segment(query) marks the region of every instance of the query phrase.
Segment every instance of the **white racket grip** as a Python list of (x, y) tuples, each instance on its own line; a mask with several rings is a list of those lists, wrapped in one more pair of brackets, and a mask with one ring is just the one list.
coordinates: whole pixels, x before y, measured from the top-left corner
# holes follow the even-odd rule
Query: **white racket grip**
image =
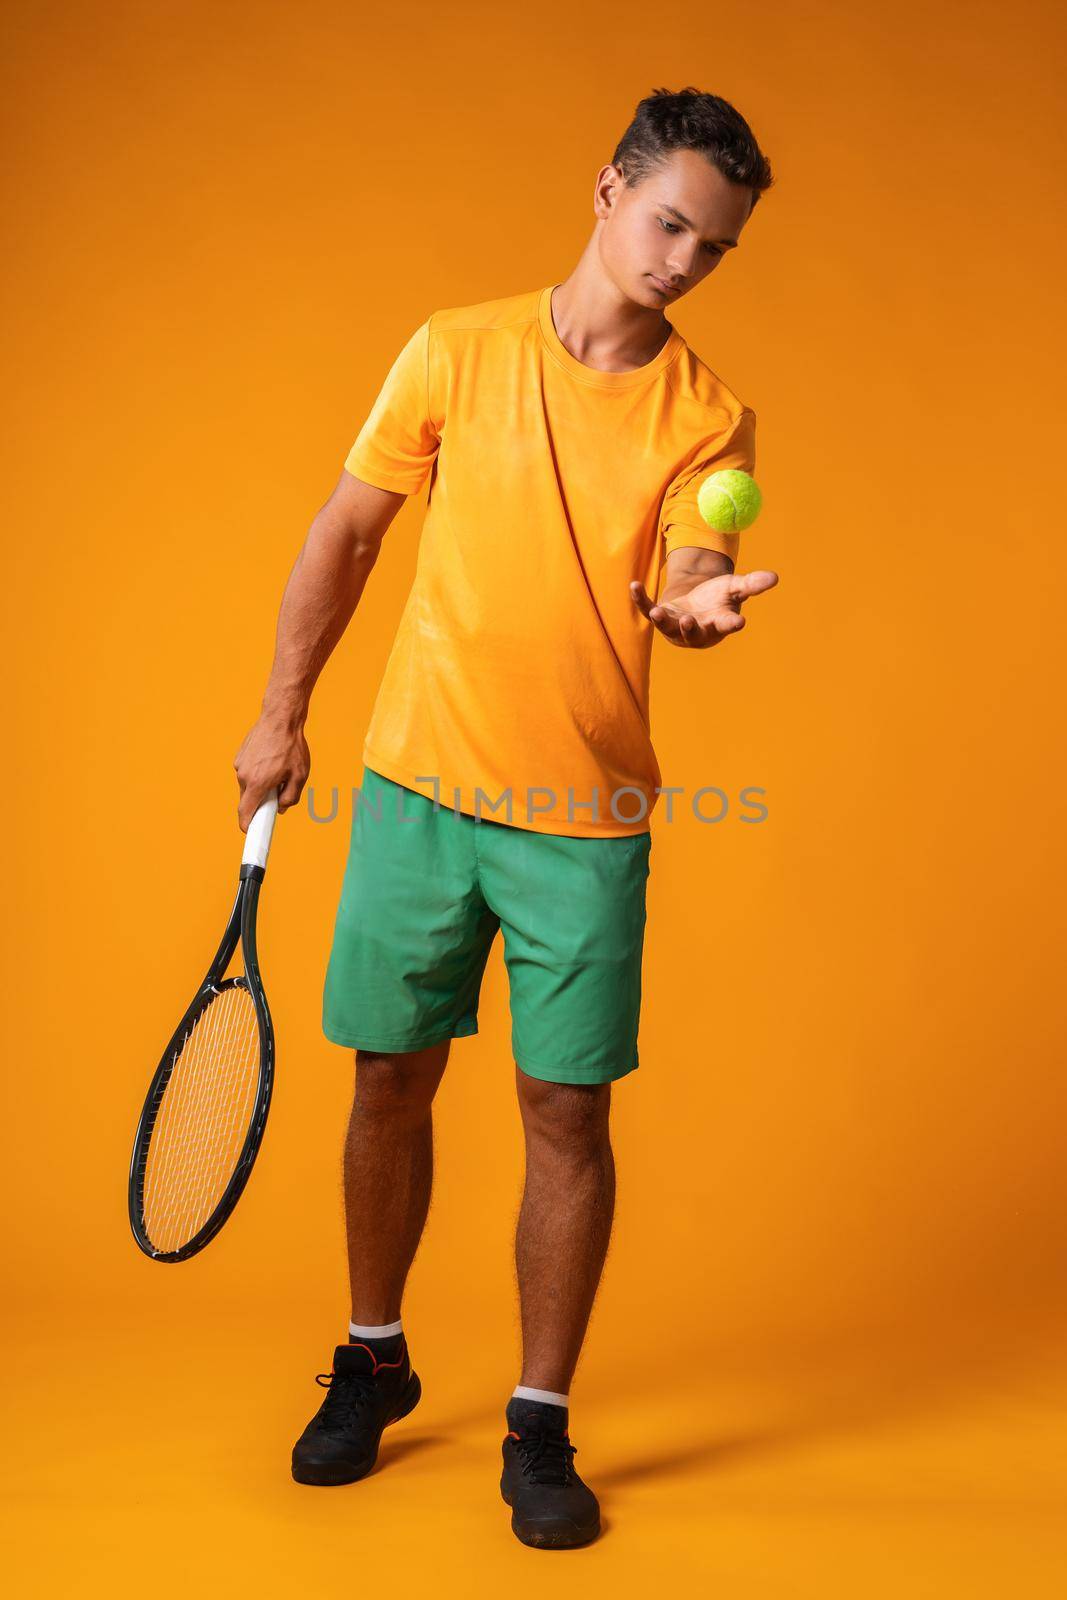
[(250, 822), (246, 833), (241, 865), (254, 865), (265, 868), (269, 853), (274, 826), (278, 810), (277, 789), (259, 805)]

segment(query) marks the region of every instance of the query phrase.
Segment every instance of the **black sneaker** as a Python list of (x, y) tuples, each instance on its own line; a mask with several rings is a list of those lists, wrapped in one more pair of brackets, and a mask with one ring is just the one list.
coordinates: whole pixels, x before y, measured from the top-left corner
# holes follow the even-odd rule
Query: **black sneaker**
[(512, 1530), (525, 1545), (543, 1548), (570, 1548), (591, 1542), (600, 1532), (599, 1506), (595, 1495), (579, 1476), (572, 1463), (577, 1448), (570, 1443), (566, 1430), (567, 1413), (564, 1407), (513, 1397), (507, 1408), (508, 1435), (503, 1442), (503, 1471), (500, 1488), (504, 1500), (512, 1509)]
[(353, 1482), (367, 1475), (375, 1465), (383, 1428), (412, 1412), (421, 1395), (420, 1381), (410, 1366), (406, 1340), (402, 1342), (397, 1360), (387, 1363), (378, 1360), (366, 1344), (349, 1344), (336, 1347), (332, 1373), (318, 1375), (315, 1381), (328, 1390), (325, 1400), (296, 1443), (292, 1455), (292, 1475), (297, 1482), (316, 1485), (338, 1485)]

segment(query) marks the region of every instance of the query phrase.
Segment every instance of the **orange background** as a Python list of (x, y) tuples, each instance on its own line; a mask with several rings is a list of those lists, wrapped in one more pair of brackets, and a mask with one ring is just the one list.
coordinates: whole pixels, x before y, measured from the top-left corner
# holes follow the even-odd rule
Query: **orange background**
[[(20, 1593), (101, 1592), (177, 1592), (348, 1595), (355, 1581), (492, 1594), (549, 1559), (514, 1542), (495, 1488), (503, 1403), (518, 1374), (511, 1245), (522, 1167), (499, 943), (486, 978), (479, 1038), (457, 1042), (438, 1103), (436, 1198), (404, 1313), (427, 1398), (365, 1484), (321, 1496), (288, 1482), (288, 1454), (347, 1318), (338, 1166), (351, 1060), (319, 1033), (321, 987), (348, 835), (295, 809), (279, 820), (261, 914), (261, 952), (280, 1045), (277, 1093), (261, 1161), (233, 1222), (196, 1263), (165, 1271), (137, 1255), (125, 1222), (125, 1164), (145, 1083), (222, 930), (240, 857), (232, 757), (260, 704), (284, 579), (395, 354), (428, 312), (561, 281), (589, 236), (593, 180), (645, 92), (692, 83), (728, 97), (750, 121), (777, 174), (735, 253), (673, 316), (694, 347), (758, 415), (763, 518), (744, 539), (740, 567), (773, 566), (782, 584), (749, 606), (745, 636), (706, 656), (656, 646), (652, 723), (666, 783), (766, 788), (765, 825), (655, 820), (640, 1070), (615, 1089), (618, 1226), (572, 1402), (580, 1465), (605, 1502), (607, 1536), (540, 1577), (566, 1592), (642, 1593), (651, 1581), (734, 1596), (1056, 1593), (1064, 1281), (1062, 316), (1063, 12), (1051, 4), (634, 5), (376, 9), (313, 4), (40, 4), (9, 13), (5, 81), (10, 379), (5, 634), (16, 703), (8, 714), (4, 1212), (16, 1322), (7, 1365), (16, 1403), (5, 1450)], [(308, 729), (317, 797), (359, 782), (362, 735), (415, 563), (422, 498), (400, 513), (356, 619), (319, 682)]]

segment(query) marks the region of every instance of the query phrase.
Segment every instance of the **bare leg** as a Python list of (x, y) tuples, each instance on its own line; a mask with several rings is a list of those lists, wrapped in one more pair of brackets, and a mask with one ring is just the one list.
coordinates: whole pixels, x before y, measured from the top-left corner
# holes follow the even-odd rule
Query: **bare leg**
[(449, 1041), (420, 1051), (401, 1053), (356, 1052), (355, 1094), (344, 1150), (344, 1190), (353, 1322), (380, 1326), (400, 1319), (404, 1284), (422, 1233), (429, 1205), (433, 1176), (432, 1103), (448, 1058)]
[(558, 1084), (532, 1078), (517, 1068), (517, 1085), (526, 1143), (526, 1180), (516, 1235), (516, 1261), (520, 1298), (523, 1350), (521, 1384), (566, 1394), (576, 1367), (607, 1251), (614, 1211), (615, 1169), (609, 1134), (610, 1083), (591, 1085)]

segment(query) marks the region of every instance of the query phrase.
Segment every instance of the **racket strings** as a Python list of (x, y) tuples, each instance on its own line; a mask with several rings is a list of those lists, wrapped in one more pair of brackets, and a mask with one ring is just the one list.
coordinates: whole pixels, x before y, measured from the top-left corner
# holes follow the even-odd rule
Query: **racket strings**
[(181, 1248), (195, 1236), (217, 1207), (237, 1167), (255, 1104), (259, 1078), (260, 1047), (258, 1021), (252, 996), (242, 982), (219, 992), (199, 1017), (179, 1051), (156, 1115), (149, 1143), (143, 1189), (144, 1228), (155, 1250), (166, 1253)]

